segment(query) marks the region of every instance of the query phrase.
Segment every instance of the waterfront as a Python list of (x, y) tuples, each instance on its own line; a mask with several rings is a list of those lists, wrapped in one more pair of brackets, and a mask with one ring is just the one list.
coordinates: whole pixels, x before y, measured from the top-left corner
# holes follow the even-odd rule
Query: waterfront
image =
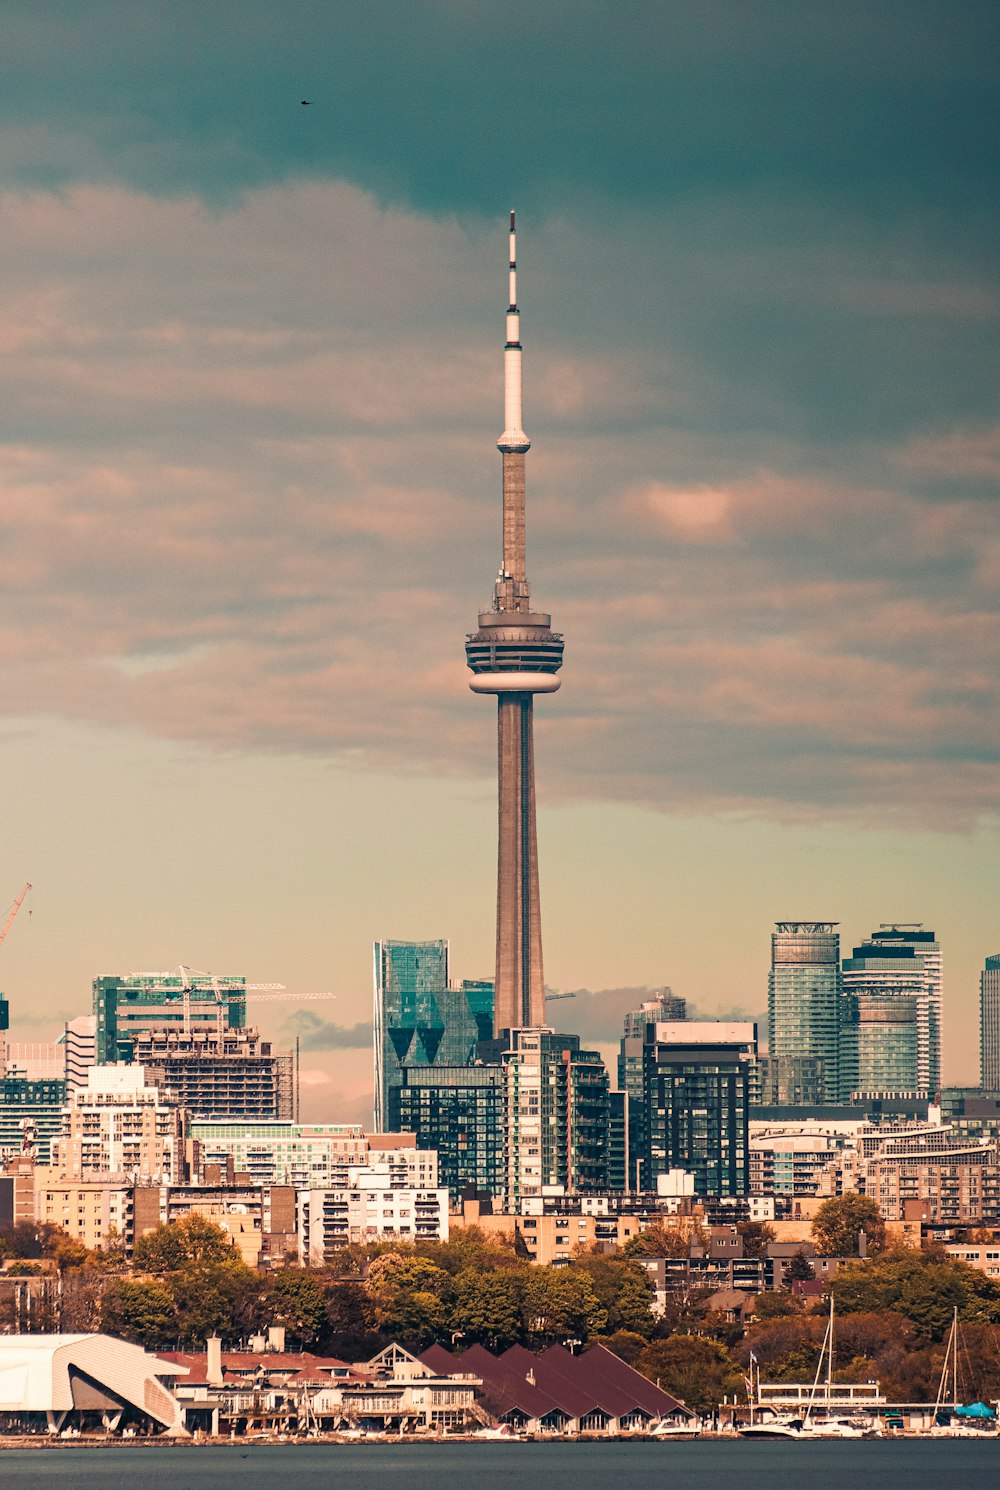
[(350, 1477), (351, 1490), (380, 1490), (389, 1475), (400, 1475), (409, 1490), (438, 1490), (444, 1476), (472, 1477), (479, 1490), (508, 1490), (515, 1477), (529, 1490), (606, 1490), (611, 1475), (628, 1483), (629, 1490), (659, 1490), (681, 1480), (686, 1490), (716, 1490), (730, 1481), (741, 1490), (809, 1490), (848, 1490), (862, 1478), (884, 1490), (940, 1490), (957, 1482), (996, 1474), (1000, 1445), (996, 1438), (972, 1441), (905, 1439), (886, 1441), (801, 1443), (713, 1441), (670, 1443), (503, 1444), (256, 1445), (67, 1447), (0, 1450), (0, 1475), (9, 1487), (55, 1487), (60, 1490), (105, 1490), (109, 1481), (142, 1483), (143, 1490), (269, 1490), (293, 1481), (297, 1490), (327, 1490)]

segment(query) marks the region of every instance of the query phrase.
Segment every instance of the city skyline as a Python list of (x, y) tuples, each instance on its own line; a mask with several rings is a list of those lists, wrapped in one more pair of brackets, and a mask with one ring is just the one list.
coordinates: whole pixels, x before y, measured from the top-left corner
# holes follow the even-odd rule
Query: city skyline
[(513, 9), (463, 14), (431, 3), (371, 43), (363, 19), (337, 4), (279, 21), (255, 0), (189, 17), (167, 38), (152, 5), (98, 0), (85, 19), (58, 5), (8, 7), (0, 103), (4, 243), (2, 513), (3, 746), (8, 814), (0, 904), (35, 886), (0, 954), (13, 1038), (42, 1038), (88, 1007), (93, 976), (185, 964), (340, 995), (290, 1021), (283, 1005), (258, 1011), (269, 1036), (304, 1037), (304, 1112), (354, 1117), (367, 1102), (372, 940), (448, 937), (460, 976), (488, 976), (494, 954), (492, 762), (454, 638), (479, 605), (496, 524), (491, 445), (501, 385), (493, 349), (500, 226), (512, 202), (531, 241), (532, 566), (572, 645), (565, 686), (538, 718), (547, 982), (561, 989), (673, 988), (704, 1011), (764, 1008), (770, 927), (781, 918), (838, 919), (847, 945), (896, 916), (934, 927), (944, 952), (944, 1079), (976, 1078), (979, 971), (1000, 948), (997, 920), (997, 337), (989, 18), (974, 5), (824, 17), (771, 5), (644, 8), (627, 17), (557, 5), (517, 19), (524, 53), (512, 79), (504, 43)]

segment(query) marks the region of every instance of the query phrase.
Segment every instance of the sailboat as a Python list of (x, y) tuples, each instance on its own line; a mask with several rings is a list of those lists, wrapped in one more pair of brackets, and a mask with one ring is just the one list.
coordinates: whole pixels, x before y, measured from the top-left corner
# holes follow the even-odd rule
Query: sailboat
[(878, 1385), (872, 1383), (843, 1386), (838, 1394), (833, 1381), (834, 1345), (834, 1303), (831, 1295), (829, 1316), (812, 1386), (804, 1400), (804, 1411), (797, 1416), (771, 1410), (768, 1416), (754, 1417), (762, 1406), (758, 1364), (752, 1354), (747, 1386), (751, 1420), (737, 1429), (742, 1437), (757, 1438), (809, 1440), (832, 1438), (868, 1438), (880, 1432), (880, 1423), (861, 1414), (837, 1412), (843, 1401), (842, 1393), (864, 1392), (866, 1400), (878, 1401)]
[[(829, 1316), (811, 1393), (803, 1423), (802, 1436), (816, 1438), (865, 1438), (873, 1435), (876, 1426), (865, 1418), (854, 1415), (834, 1415), (831, 1410), (834, 1398), (833, 1383), (833, 1372), (835, 1353), (834, 1331), (835, 1327), (834, 1299), (831, 1294)], [(825, 1403), (825, 1412), (813, 1415), (824, 1362), (826, 1366), (825, 1382), (820, 1401)]]
[(935, 1403), (934, 1422), (929, 1431), (932, 1436), (966, 1437), (972, 1434), (997, 1433), (996, 1413), (985, 1403), (979, 1401), (964, 1407), (960, 1401), (959, 1352), (959, 1332), (958, 1309), (954, 1307), (951, 1327), (946, 1344), (945, 1355)]

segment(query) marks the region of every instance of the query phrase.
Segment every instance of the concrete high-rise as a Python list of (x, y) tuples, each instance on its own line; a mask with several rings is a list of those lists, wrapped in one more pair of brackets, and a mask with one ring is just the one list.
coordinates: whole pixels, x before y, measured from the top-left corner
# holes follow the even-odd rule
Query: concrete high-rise
[(768, 996), (769, 1057), (772, 1064), (784, 1060), (820, 1062), (818, 1095), (822, 1103), (837, 1103), (846, 1099), (841, 1088), (840, 1055), (843, 998), (839, 951), (839, 935), (834, 922), (780, 922), (772, 936), (772, 957)]
[(980, 980), (981, 1045), (980, 1054), (981, 1086), (992, 1091), (1000, 1091), (1000, 954), (987, 956)]
[(551, 615), (533, 610), (526, 572), (525, 519), (525, 467), (530, 442), (522, 427), (522, 377), (519, 309), (517, 304), (515, 218), (510, 214), (509, 289), (504, 357), (504, 430), (497, 443), (502, 457), (502, 558), (490, 609), (479, 614), (478, 629), (467, 637), (466, 658), (473, 675), (469, 687), (475, 692), (498, 696), (498, 878), (494, 1031), (545, 1025), (534, 775), (533, 695), (557, 691), (563, 654), (563, 638), (551, 629)]

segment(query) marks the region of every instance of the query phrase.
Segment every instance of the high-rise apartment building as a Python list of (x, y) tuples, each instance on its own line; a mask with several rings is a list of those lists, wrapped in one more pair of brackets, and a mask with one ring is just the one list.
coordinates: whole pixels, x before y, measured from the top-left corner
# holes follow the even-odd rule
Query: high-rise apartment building
[(646, 1026), (643, 1034), (623, 1037), (623, 1061), (631, 1076), (631, 1089), (628, 1094), (630, 1147), (630, 1181), (637, 1189), (652, 1190), (670, 1170), (683, 1170), (693, 1176), (696, 1195), (743, 1195), (749, 1193), (749, 1102), (757, 1052), (756, 1027), (752, 1022), (702, 1021), (661, 1021)]
[(504, 1075), (502, 1067), (491, 1063), (452, 1067), (403, 1067), (400, 1085), (389, 1088), (390, 1130), (415, 1134), (418, 1148), (437, 1151), (440, 1180), (455, 1202), (471, 1192), (475, 1197), (501, 1198), (505, 1185), (504, 1096)]
[(533, 700), (535, 695), (558, 690), (564, 639), (551, 629), (551, 615), (534, 610), (526, 572), (525, 519), (525, 468), (530, 442), (522, 426), (522, 353), (516, 279), (515, 219), (510, 213), (508, 296), (504, 358), (504, 430), (497, 443), (502, 457), (502, 555), (490, 609), (479, 614), (477, 631), (467, 636), (466, 659), (473, 676), (470, 689), (498, 697), (498, 856), (494, 1032), (545, 1025), (533, 744)]
[(580, 1038), (534, 1027), (510, 1032), (511, 1047), (503, 1056), (505, 1122), (505, 1203), (507, 1210), (518, 1210), (524, 1200), (541, 1195), (545, 1187), (559, 1186), (572, 1195), (598, 1192), (608, 1189), (611, 1124), (608, 1074), (599, 1052), (580, 1049)]
[[(843, 984), (846, 997), (847, 1026), (855, 1025), (860, 1051), (867, 1047), (876, 1066), (858, 1069), (852, 1090), (894, 1089), (926, 1092), (934, 1098), (941, 1086), (941, 1033), (942, 977), (941, 948), (935, 934), (918, 923), (885, 923), (870, 935), (843, 964)], [(897, 1083), (892, 1089), (869, 1085), (866, 1077), (894, 1075)]]
[(297, 1115), (297, 1088), (294, 1056), (289, 1052), (278, 1052), (253, 1029), (188, 1032), (153, 1029), (134, 1036), (132, 1041), (133, 1059), (145, 1069), (148, 1080), (159, 1087), (165, 1099), (195, 1116), (270, 1119), (294, 1119)]
[(842, 1087), (840, 1065), (841, 1033), (844, 1011), (838, 934), (835, 922), (779, 922), (772, 936), (772, 954), (768, 993), (769, 1060), (773, 1063), (789, 1058), (794, 1061), (815, 1061), (820, 1063), (819, 1096), (821, 1103), (835, 1104), (848, 1099), (850, 1093)]
[(1000, 954), (986, 957), (983, 971), (980, 977), (980, 1023), (981, 1043), (980, 1054), (981, 1086), (992, 1091), (1000, 1091)]
[(21, 1153), (32, 1154), (39, 1164), (49, 1164), (51, 1142), (61, 1131), (63, 1110), (67, 1092), (65, 1078), (31, 1078), (14, 1069), (9, 1069), (0, 1081), (0, 1157), (7, 1158)]
[(87, 1071), (97, 1063), (96, 1015), (79, 1016), (67, 1022), (61, 1041), (64, 1053), (64, 1072), (69, 1094), (87, 1084)]

